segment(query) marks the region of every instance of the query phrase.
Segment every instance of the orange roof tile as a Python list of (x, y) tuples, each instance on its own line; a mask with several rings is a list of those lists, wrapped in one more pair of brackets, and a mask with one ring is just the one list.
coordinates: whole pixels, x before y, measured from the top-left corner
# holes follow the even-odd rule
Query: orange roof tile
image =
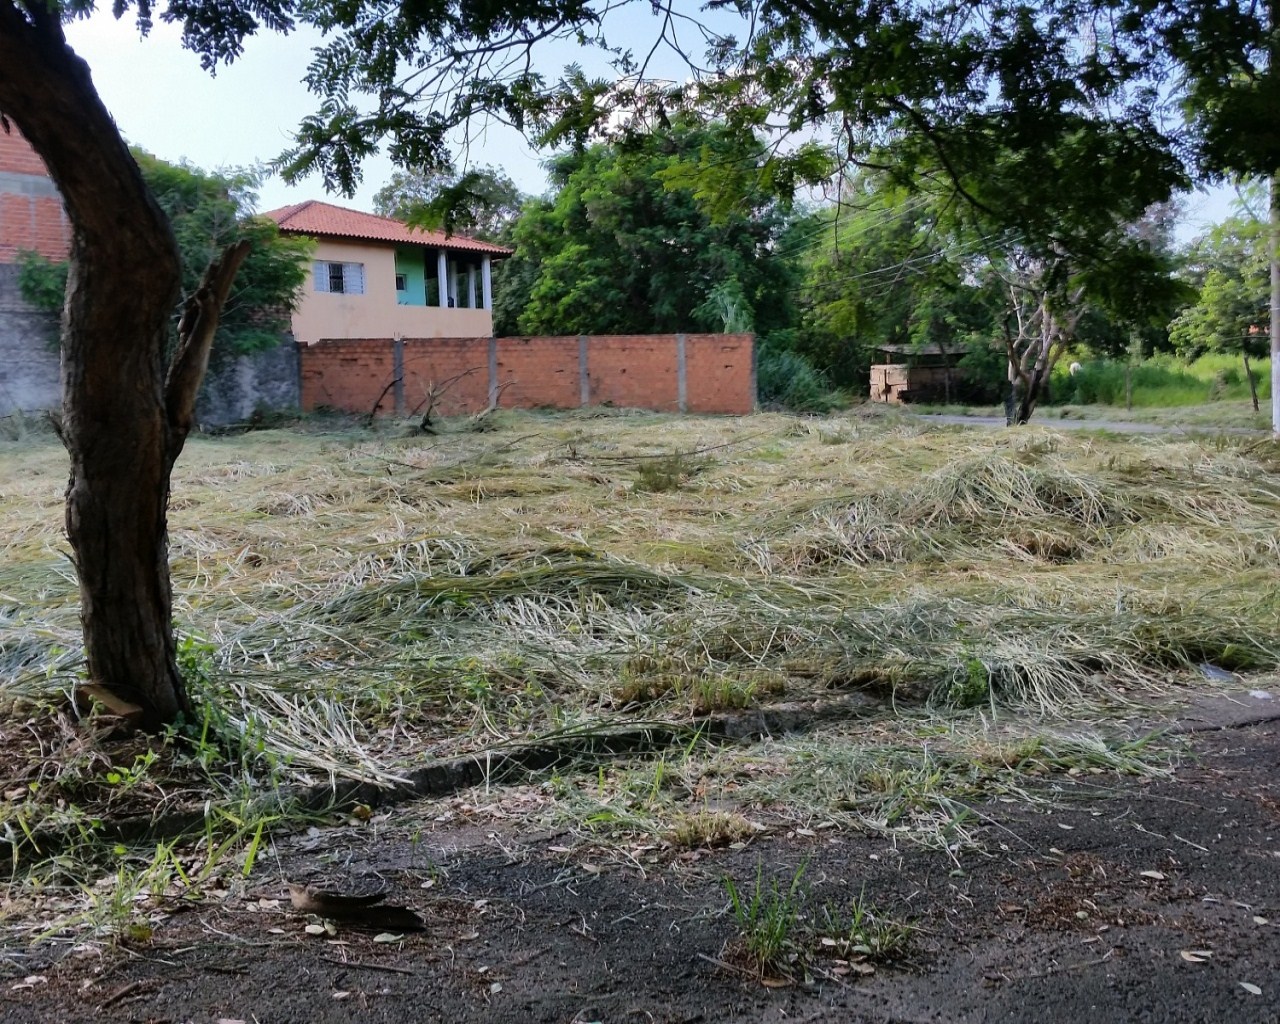
[(511, 254), (511, 249), (459, 235), (447, 236), (441, 231), (428, 231), (408, 226), (399, 221), (312, 200), (266, 212), (264, 216), (274, 220), (282, 231), (317, 236), (349, 238), (392, 243), (424, 245), (504, 256)]

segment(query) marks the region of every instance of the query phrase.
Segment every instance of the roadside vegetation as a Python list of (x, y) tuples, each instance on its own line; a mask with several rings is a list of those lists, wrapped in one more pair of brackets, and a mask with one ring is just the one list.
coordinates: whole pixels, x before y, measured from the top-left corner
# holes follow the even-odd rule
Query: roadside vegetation
[(572, 828), (581, 842), (669, 852), (745, 842), (768, 830), (872, 829), (943, 850), (958, 864), (981, 840), (973, 804), (992, 795), (1040, 801), (1055, 774), (1167, 774), (1178, 748), (1134, 724), (1219, 681), (1279, 664), (1280, 466), (1270, 445), (1247, 439), (1122, 439), (1033, 428), (1013, 433), (928, 428), (913, 418), (867, 408), (825, 418), (686, 419), (641, 413), (509, 414), (450, 424), (434, 439), (323, 423), (194, 441), (177, 470), (170, 523), (180, 663), (199, 710), (160, 742), (111, 738), (109, 723), (73, 726), (68, 696), (81, 675), (75, 578), (58, 527), (66, 458), (51, 434), (2, 443), (4, 549), (1, 570), (5, 855), (10, 867), (8, 928), (26, 937), (74, 935), (86, 925), (137, 938), (173, 903), (227, 891), (261, 869), (271, 830), (318, 816), (367, 820), (386, 788), (405, 787), (425, 768), (471, 757), (484, 778), (526, 786), (532, 816)]

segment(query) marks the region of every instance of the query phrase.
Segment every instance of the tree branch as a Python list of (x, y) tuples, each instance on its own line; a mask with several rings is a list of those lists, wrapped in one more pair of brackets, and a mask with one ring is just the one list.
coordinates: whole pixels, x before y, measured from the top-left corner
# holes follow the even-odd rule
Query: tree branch
[(250, 251), (251, 241), (243, 239), (227, 247), (207, 268), (199, 286), (187, 302), (178, 327), (178, 346), (167, 375), (164, 394), (169, 433), (170, 460), (175, 459), (193, 425), (196, 397), (207, 367), (210, 353), (223, 308), (238, 270)]

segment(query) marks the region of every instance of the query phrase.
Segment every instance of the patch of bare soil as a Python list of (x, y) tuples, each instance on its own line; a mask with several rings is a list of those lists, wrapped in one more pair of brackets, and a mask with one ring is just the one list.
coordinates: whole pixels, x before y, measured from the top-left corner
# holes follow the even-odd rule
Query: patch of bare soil
[[(313, 830), (277, 843), (282, 875), (357, 891), (389, 886), (388, 903), (415, 907), (426, 930), (378, 935), (377, 924), (311, 936), (279, 879), (212, 905), (178, 909), (144, 945), (6, 951), (0, 983), (0, 1021), (256, 1022), (604, 1022), (909, 1021), (1272, 1022), (1280, 1014), (1280, 723), (1198, 734), (1198, 758), (1169, 782), (1074, 780), (1055, 786), (1051, 808), (1010, 801), (979, 806), (985, 850), (954, 860), (947, 852), (895, 845), (890, 837), (824, 832), (765, 835), (739, 848), (672, 853), (583, 847), (566, 833), (534, 835), (493, 814), (441, 813), (441, 801), (401, 806), (381, 825)], [(729, 911), (724, 876), (750, 887), (760, 867), (785, 890), (802, 867), (806, 914), (861, 899), (916, 928), (908, 951), (864, 975), (818, 947), (799, 982), (773, 988), (735, 968), (738, 925)]]

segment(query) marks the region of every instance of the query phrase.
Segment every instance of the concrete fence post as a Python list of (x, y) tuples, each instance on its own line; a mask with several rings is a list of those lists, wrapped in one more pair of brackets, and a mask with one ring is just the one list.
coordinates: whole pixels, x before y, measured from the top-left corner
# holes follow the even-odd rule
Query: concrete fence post
[(404, 374), (404, 341), (399, 335), (393, 338), (393, 355), (394, 405), (395, 414), (398, 419), (404, 417), (406, 408)]
[(496, 408), (499, 400), (498, 364), (497, 355), (497, 338), (491, 335), (488, 340), (488, 356), (487, 360), (488, 372), (488, 401), (490, 410)]
[(591, 404), (590, 383), (588, 359), (588, 336), (579, 334), (578, 342), (579, 379), (580, 389), (580, 407), (585, 408)]
[(686, 353), (686, 334), (678, 333), (675, 338), (677, 354), (677, 371), (678, 409), (681, 414), (688, 412), (687, 364)]
[(296, 375), (295, 379), (296, 393), (296, 406), (299, 412), (309, 411), (304, 405), (304, 379), (305, 369), (304, 365), (305, 351), (305, 346), (289, 333), (285, 338), (293, 341), (296, 355)]

